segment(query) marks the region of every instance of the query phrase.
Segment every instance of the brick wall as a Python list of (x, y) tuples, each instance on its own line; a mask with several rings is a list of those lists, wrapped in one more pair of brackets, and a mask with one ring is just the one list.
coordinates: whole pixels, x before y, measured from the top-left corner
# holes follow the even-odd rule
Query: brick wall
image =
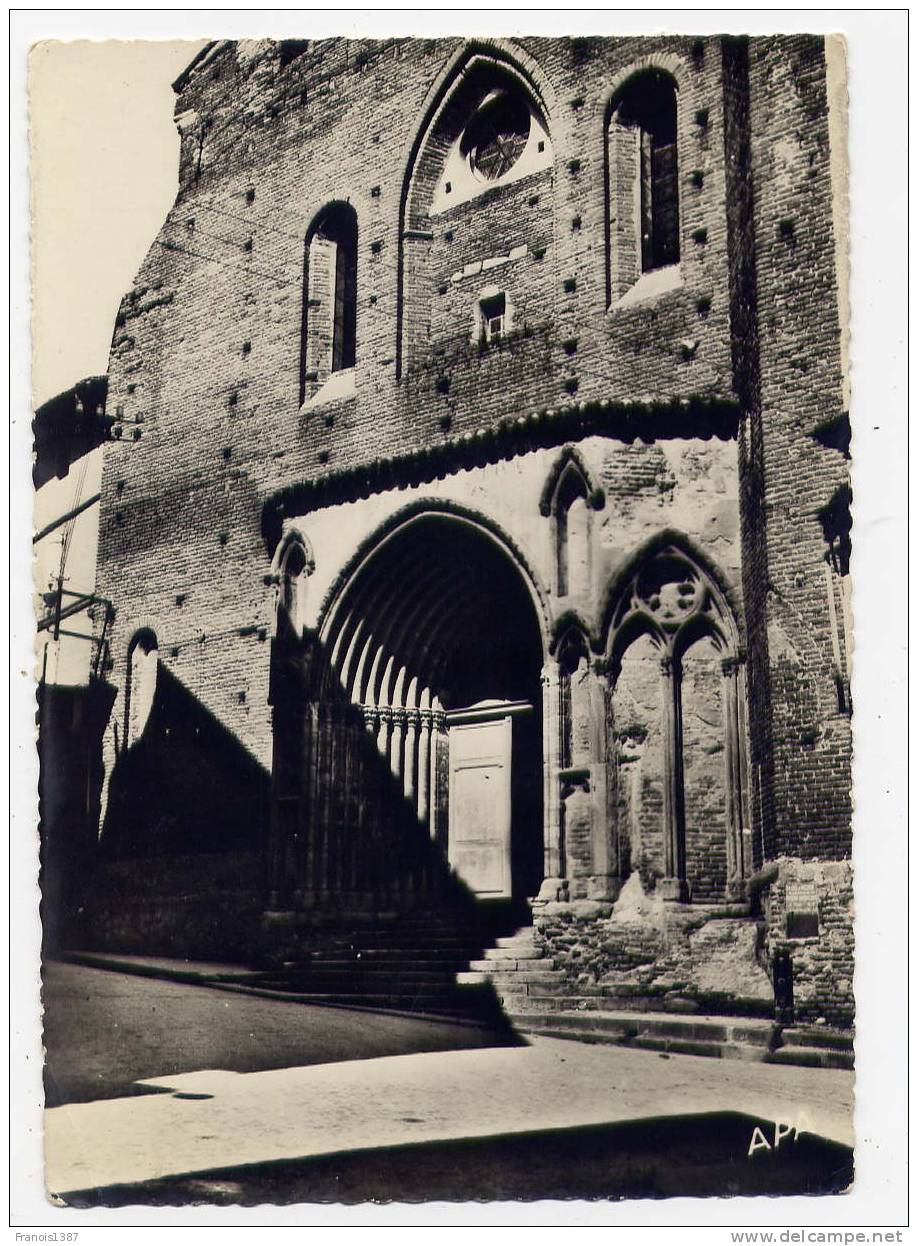
[(801, 36), (751, 41), (748, 60), (752, 176), (757, 360), (744, 360), (750, 394), (749, 428), (743, 442), (749, 446), (746, 557), (752, 584), (746, 599), (754, 602), (757, 695), (752, 699), (759, 731), (770, 731), (770, 753), (763, 767), (768, 806), (763, 821), (778, 851), (804, 856), (843, 855), (850, 851), (850, 719), (840, 707), (832, 659), (831, 618), (824, 571), (828, 549), (819, 513), (849, 481), (844, 456), (815, 437), (818, 427), (843, 416), (839, 340), (833, 254), (824, 52), (821, 39)]
[[(764, 907), (768, 925), (769, 953), (788, 952), (793, 966), (795, 1016), (799, 1021), (813, 1023), (821, 1018), (830, 1024), (848, 1026), (854, 1019), (853, 978), (854, 974), (853, 877), (850, 862), (817, 862), (782, 856), (778, 861), (779, 873), (777, 881), (769, 888)], [(788, 916), (802, 914), (812, 918), (813, 926), (800, 928), (788, 924)]]
[[(111, 681), (122, 689), (129, 638), (142, 626), (156, 632), (162, 662), (180, 689), (266, 772), (272, 763), (267, 650), (274, 616), (269, 557), (285, 521), (307, 527), (318, 558), (309, 603), (313, 620), (332, 583), (374, 527), (412, 499), (433, 496), (482, 511), (511, 534), (546, 586), (552, 581), (551, 523), (539, 513), (539, 494), (562, 444), (579, 441), (607, 503), (592, 515), (590, 591), (549, 605), (555, 621), (573, 606), (599, 637), (610, 586), (638, 547), (666, 528), (684, 532), (718, 570), (747, 649), (756, 861), (782, 850), (799, 857), (843, 855), (849, 845), (849, 720), (838, 708), (825, 577), (824, 508), (848, 482), (844, 457), (814, 435), (841, 410), (822, 44), (803, 37), (741, 41), (673, 37), (609, 40), (411, 41), (314, 42), (285, 65), (273, 41), (217, 44), (184, 76), (176, 107), (182, 138), (181, 191), (119, 312), (110, 362), (109, 405), (121, 437), (107, 448), (101, 508), (98, 591), (115, 602)], [(666, 69), (677, 80), (681, 255), (679, 282), (644, 302), (612, 298), (606, 127), (609, 102), (630, 73), (650, 63)], [(457, 73), (474, 56), (515, 71), (537, 99), (551, 137), (553, 167), (428, 218), (425, 265), (415, 264), (399, 226), (421, 213), (438, 153), (434, 121)], [(332, 200), (347, 200), (358, 215), (355, 395), (300, 408), (304, 242), (315, 216)], [(704, 806), (718, 767), (716, 692), (703, 671), (691, 683), (692, 819), (715, 829), (693, 847), (704, 891), (721, 877), (716, 810)], [(498, 255), (509, 259), (494, 271), (517, 311), (512, 335), (484, 349), (471, 340), (472, 309), (486, 271), (452, 276)], [(120, 698), (107, 736), (107, 767), (114, 770)]]

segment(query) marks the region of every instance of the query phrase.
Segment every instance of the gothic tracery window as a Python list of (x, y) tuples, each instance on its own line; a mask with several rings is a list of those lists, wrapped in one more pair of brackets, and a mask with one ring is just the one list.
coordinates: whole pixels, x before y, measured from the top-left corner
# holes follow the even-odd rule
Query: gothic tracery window
[(667, 900), (709, 900), (739, 895), (748, 867), (744, 814), (745, 796), (742, 691), (735, 635), (727, 609), (703, 571), (678, 548), (661, 549), (642, 564), (619, 599), (612, 621), (611, 664), (619, 775), (619, 814), (631, 857), (646, 879), (656, 878)]
[(526, 101), (519, 93), (510, 91), (496, 91), (484, 104), (469, 124), (462, 141), (462, 150), (467, 156), (472, 172), (483, 181), (494, 182), (506, 175), (517, 162), (525, 149), (531, 129), (531, 114)]
[[(503, 340), (512, 332), (527, 336), (544, 305), (544, 266), (539, 263), (550, 246), (554, 228), (554, 160), (546, 97), (530, 73), (502, 50), (470, 44), (432, 95), (406, 168), (400, 207), (396, 310), (396, 378), (442, 349), (455, 349), (471, 314), (471, 342), (482, 348)], [(480, 305), (496, 293), (505, 297), (505, 313)], [(504, 352), (495, 350), (490, 357), (496, 361)], [(482, 291), (481, 283), (500, 283)]]

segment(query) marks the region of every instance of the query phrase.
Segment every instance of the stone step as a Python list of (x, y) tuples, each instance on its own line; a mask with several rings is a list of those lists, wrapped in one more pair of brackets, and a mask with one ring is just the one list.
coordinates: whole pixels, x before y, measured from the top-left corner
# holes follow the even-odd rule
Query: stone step
[[(563, 970), (544, 967), (539, 969), (524, 969), (494, 972), (486, 971), (496, 989), (508, 988), (512, 990), (521, 990), (525, 987), (540, 986), (548, 990), (566, 990), (570, 988), (570, 980)], [(479, 968), (482, 963), (480, 961), (475, 963)]]
[(530, 996), (523, 993), (515, 993), (508, 991), (495, 991), (496, 997), (508, 1016), (512, 1017), (519, 1013), (534, 1013), (559, 1012), (570, 1008), (571, 1002), (570, 998), (563, 995), (549, 996), (542, 995)]
[(316, 953), (300, 960), (284, 962), (280, 972), (305, 972), (315, 968), (325, 969), (355, 967), (379, 972), (396, 971), (402, 968), (423, 970), (440, 969), (454, 970), (466, 967), (469, 963), (467, 958), (459, 954), (435, 956), (420, 954), (415, 956), (396, 949), (365, 949), (348, 952)]
[(375, 989), (302, 989), (285, 989), (281, 987), (226, 985), (218, 989), (271, 999), (308, 1004), (329, 1004), (340, 1003), (351, 1007), (388, 1008), (408, 1012), (420, 1012), (481, 1017), (483, 1012), (494, 1013), (493, 996), (480, 988), (452, 986), (448, 988), (390, 989), (380, 986)]
[(774, 1022), (746, 1018), (706, 1017), (683, 1018), (662, 1013), (617, 1012), (601, 1009), (566, 1010), (550, 1009), (543, 1012), (510, 1011), (511, 1019), (520, 1030), (585, 1041), (619, 1043), (641, 1049), (667, 1053), (760, 1061), (770, 1059), (779, 1028)]
[(534, 932), (528, 933), (531, 928), (527, 928), (527, 931), (517, 933), (509, 936), (502, 936), (493, 940), (493, 947), (497, 949), (511, 948), (523, 945), (530, 946), (536, 946)]
[(699, 1056), (711, 1058), (725, 1058), (742, 1059), (752, 1062), (764, 1062), (768, 1055), (761, 1048), (714, 1041), (657, 1037), (653, 1035), (640, 1035), (630, 1041), (628, 1045), (638, 1049), (663, 1053)]
[(380, 983), (386, 989), (411, 989), (435, 986), (439, 989), (449, 988), (455, 984), (455, 973), (450, 970), (413, 971), (409, 970), (394, 972), (385, 967), (377, 971), (365, 971), (357, 969), (314, 969), (264, 978), (257, 984), (264, 987), (278, 986), (282, 989), (336, 989), (340, 986), (344, 990), (360, 989), (365, 986), (373, 990), (380, 989)]
[(535, 1012), (531, 1013), (513, 1012), (509, 1014), (516, 1027), (526, 1032), (544, 1034), (548, 1036), (580, 1039), (584, 1041), (626, 1042), (637, 1036), (639, 1030), (631, 1017), (617, 1017), (610, 1014), (599, 1015), (595, 1012), (570, 1012), (559, 1008), (552, 1012)]
[(679, 1039), (688, 1041), (731, 1042), (747, 1043), (770, 1050), (779, 1032), (778, 1023), (747, 1018), (703, 1016), (693, 1017), (682, 1017), (665, 1013), (633, 1012), (625, 1013), (599, 1008), (592, 1010), (567, 1010), (564, 1018), (575, 1028), (599, 1029), (611, 1025), (614, 1030), (626, 1025), (635, 1034), (653, 1035), (663, 1039)]
[(550, 970), (554, 969), (554, 963), (545, 958), (531, 957), (524, 957), (512, 958), (508, 956), (495, 956), (493, 948), (485, 952), (484, 958), (472, 961), (470, 968), (475, 969), (480, 969), (485, 972), (495, 974), (519, 970), (530, 970), (535, 969)]
[(604, 1007), (616, 1010), (631, 1010), (643, 1012), (663, 1012), (684, 1015), (700, 1014), (704, 1011), (697, 1002), (677, 994), (668, 994), (664, 992), (648, 992), (646, 988), (640, 987), (611, 988), (605, 983), (599, 991)]
[(782, 1033), (782, 1044), (804, 1047), (819, 1048), (854, 1053), (854, 1036), (851, 1032), (816, 1026), (795, 1025), (791, 1027), (785, 1027)]
[(397, 944), (377, 945), (354, 944), (296, 949), (284, 963), (303, 964), (315, 959), (325, 957), (360, 959), (417, 961), (424, 960), (435, 960), (441, 963), (450, 962), (467, 964), (472, 959), (479, 959), (482, 955), (482, 947), (477, 944), (432, 944), (426, 945), (401, 945)]
[(853, 1051), (844, 1051), (805, 1045), (790, 1044), (786, 1045), (782, 1045), (768, 1055), (767, 1059), (769, 1063), (784, 1065), (801, 1065), (807, 1067), (853, 1070), (855, 1066)]
[(337, 1004), (366, 1008), (384, 1008), (410, 1012), (447, 1013), (465, 1013), (469, 1003), (452, 992), (424, 994), (413, 992), (388, 991), (384, 992), (305, 991), (287, 993), (277, 996), (289, 1001), (312, 1004)]
[[(544, 1006), (546, 1010), (591, 1011), (606, 1011), (644, 1013), (670, 1011), (665, 1001), (657, 997), (638, 997), (610, 1000), (597, 988), (577, 986), (577, 994), (556, 993), (546, 994), (535, 991), (525, 995), (521, 992), (515, 994), (511, 987), (501, 988), (498, 993), (501, 998), (510, 1001), (519, 999), (526, 1000), (529, 1011)], [(671, 1010), (677, 1015), (683, 1015), (684, 1010), (680, 1008)]]
[(461, 986), (474, 985), (481, 985), (489, 982), (489, 978), (487, 974), (479, 970), (471, 969), (457, 972), (455, 976), (456, 983)]
[(491, 942), (483, 932), (465, 929), (453, 931), (392, 930), (340, 932), (317, 935), (310, 940), (312, 946), (334, 945), (387, 946), (391, 945), (424, 946), (444, 944), (487, 945)]

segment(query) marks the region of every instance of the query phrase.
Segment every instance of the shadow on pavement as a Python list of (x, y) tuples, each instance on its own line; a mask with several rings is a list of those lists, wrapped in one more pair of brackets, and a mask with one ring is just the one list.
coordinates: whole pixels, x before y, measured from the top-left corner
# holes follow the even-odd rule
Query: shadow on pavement
[(525, 1045), (500, 1016), (490, 1025), (474, 1025), (415, 1016), (312, 1005), (231, 993), (205, 986), (166, 981), (50, 961), (43, 968), (43, 982), (46, 1107), (157, 1092), (154, 1088), (137, 1086), (138, 1080), (209, 1069), (224, 1069), (242, 1073), (425, 1052)]
[[(410, 1145), (224, 1169), (164, 1180), (67, 1194), (62, 1201), (73, 1207), (216, 1204), (249, 1206), (258, 1204), (532, 1200), (545, 1199), (605, 1199), (777, 1195), (823, 1195), (843, 1192), (853, 1180), (853, 1150), (809, 1133), (785, 1136), (775, 1145), (775, 1124), (738, 1113), (713, 1113), (485, 1138)], [(765, 1141), (749, 1154), (756, 1127)]]

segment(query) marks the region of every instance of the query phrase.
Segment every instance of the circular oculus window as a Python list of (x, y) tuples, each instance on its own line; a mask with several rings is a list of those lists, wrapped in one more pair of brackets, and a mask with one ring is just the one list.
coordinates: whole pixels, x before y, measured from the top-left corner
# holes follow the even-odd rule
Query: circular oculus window
[(508, 93), (502, 93), (485, 103), (468, 127), (463, 144), (472, 172), (483, 181), (497, 181), (508, 173), (520, 158), (529, 138), (531, 120), (529, 108), (521, 97)]

